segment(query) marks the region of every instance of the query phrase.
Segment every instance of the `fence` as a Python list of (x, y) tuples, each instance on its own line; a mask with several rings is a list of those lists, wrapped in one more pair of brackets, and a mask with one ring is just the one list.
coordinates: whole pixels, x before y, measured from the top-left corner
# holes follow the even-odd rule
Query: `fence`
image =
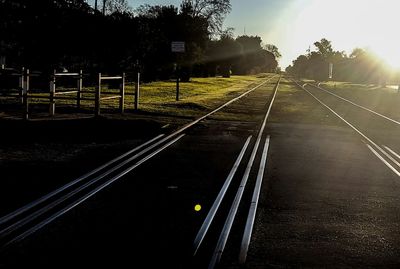
[[(76, 104), (78, 109), (80, 109), (80, 107), (82, 96), (83, 77), (83, 73), (81, 69), (78, 73), (58, 73), (54, 70), (51, 81), (50, 82), (50, 95), (49, 100), (50, 104), (49, 109), (49, 114), (52, 116), (56, 115), (55, 114), (55, 100), (58, 99), (74, 100), (75, 98), (60, 96), (61, 95), (76, 94)], [(69, 77), (75, 79), (77, 83), (77, 90), (71, 90), (60, 92), (56, 92), (57, 78), (61, 78), (59, 77)]]
[[(21, 100), (22, 103), (22, 100), (23, 88), (25, 88), (25, 71), (23, 67), (20, 72), (19, 74), (17, 70), (11, 69), (7, 69), (3, 66), (1, 70), (0, 83), (4, 87), (9, 91), (5, 91), (7, 92), (2, 91), (0, 95), (8, 97), (13, 97)], [(15, 78), (17, 81), (17, 87), (13, 86), (12, 85), (16, 84)]]
[[(98, 87), (96, 88), (95, 99), (95, 115), (98, 116), (100, 115), (100, 111), (101, 103), (102, 100), (107, 100), (119, 98), (120, 99), (119, 104), (119, 108), (121, 113), (125, 112), (124, 111), (125, 89), (125, 73), (122, 74), (122, 76), (104, 76), (103, 77), (101, 73), (99, 73), (98, 80)], [(120, 90), (118, 95), (114, 95), (116, 94), (112, 92), (101, 92), (102, 86), (102, 82), (107, 80), (118, 80), (121, 82), (120, 86)], [(108, 95), (112, 95), (111, 96), (105, 97), (101, 97), (102, 94)]]
[[(81, 100), (94, 101), (94, 115), (99, 116), (101, 112), (101, 105), (103, 101), (114, 99), (119, 99), (119, 112), (124, 113), (124, 108), (126, 91), (125, 90), (125, 73), (119, 76), (105, 76), (100, 73), (98, 75), (97, 85), (94, 92), (92, 91), (83, 90), (83, 82), (84, 76), (82, 70), (76, 73), (61, 73), (53, 72), (50, 78), (49, 89), (48, 93), (44, 92), (39, 95), (32, 92), (30, 88), (31, 79), (39, 74), (30, 73), (29, 69), (22, 69), (21, 73), (16, 72), (12, 72), (6, 75), (18, 78), (18, 85), (17, 89), (11, 90), (6, 92), (2, 92), (2, 96), (14, 97), (19, 99), (22, 104), (23, 110), (23, 119), (29, 119), (29, 105), (31, 99), (45, 99), (49, 100), (49, 115), (54, 117), (56, 109), (56, 100), (75, 100), (77, 109), (81, 109)], [(60, 78), (68, 78), (76, 81), (76, 88), (62, 91), (58, 91), (58, 82)], [(138, 72), (135, 85), (134, 98), (134, 109), (137, 110), (139, 105), (139, 96), (140, 74)], [(119, 82), (119, 87), (118, 92), (112, 91), (111, 89), (105, 90), (103, 85), (107, 81), (114, 81)], [(83, 97), (83, 94), (94, 94), (94, 97)], [(0, 73), (0, 79), (4, 74), (5, 73)]]

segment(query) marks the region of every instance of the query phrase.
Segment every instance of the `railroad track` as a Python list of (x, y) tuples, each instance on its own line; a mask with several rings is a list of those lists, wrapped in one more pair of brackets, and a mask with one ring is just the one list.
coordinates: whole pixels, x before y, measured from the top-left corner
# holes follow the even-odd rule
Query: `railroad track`
[[(265, 132), (265, 127), (278, 91), (281, 76), (276, 84), (266, 112), (261, 123), (256, 137), (249, 136), (245, 142), (210, 209), (197, 233), (193, 242), (193, 260), (191, 266), (193, 268), (207, 268), (211, 269), (221, 265), (221, 260), (228, 245), (228, 239), (232, 233), (235, 220), (240, 220), (241, 224), (236, 225), (235, 229), (241, 234), (240, 238), (233, 239), (229, 247), (229, 255), (236, 255), (233, 263), (242, 264), (246, 262), (247, 254), (249, 247), (256, 214), (258, 201), (266, 166), (270, 137)], [(258, 169), (255, 175), (255, 170), (258, 166)], [(252, 139), (256, 142), (251, 143)], [(236, 237), (239, 233), (235, 233)]]
[[(320, 104), (323, 106), (361, 137), (362, 141), (369, 150), (389, 169), (399, 177), (400, 177), (400, 155), (397, 147), (399, 146), (395, 140), (381, 134), (380, 131), (391, 132), (394, 139), (400, 132), (400, 123), (394, 119), (363, 106), (331, 92), (317, 85), (309, 84), (302, 84), (294, 80), (293, 80), (297, 85), (311, 96)], [(335, 97), (339, 101), (350, 106), (359, 113), (364, 115), (368, 115), (368, 123), (377, 122), (388, 128), (389, 129), (377, 130), (373, 130), (368, 126), (370, 125), (360, 122), (360, 116), (352, 117), (348, 112), (346, 115), (342, 115), (330, 105), (323, 101), (323, 97), (318, 98), (316, 94), (315, 90), (320, 92), (322, 94)]]
[(185, 136), (185, 131), (229, 105), (265, 85), (276, 76), (273, 76), (249, 90), (225, 103), (207, 114), (185, 125), (172, 133), (167, 135), (162, 134), (127, 152), (84, 175), (38, 199), (0, 218), (0, 251), (6, 251), (17, 243), (23, 240), (65, 214), (124, 176), (145, 162), (149, 160), (175, 143)]

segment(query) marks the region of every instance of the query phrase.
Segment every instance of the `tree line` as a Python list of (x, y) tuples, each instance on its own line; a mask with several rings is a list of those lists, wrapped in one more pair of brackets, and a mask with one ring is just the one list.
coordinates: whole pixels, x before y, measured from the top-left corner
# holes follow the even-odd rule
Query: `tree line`
[[(230, 0), (183, 0), (180, 6), (157, 6), (144, 5), (133, 11), (125, 0), (96, 1), (96, 7), (89, 5), (85, 0), (0, 0), (0, 57), (7, 66), (16, 67), (26, 67), (50, 72), (54, 69), (75, 70), (83, 69), (87, 72), (113, 73), (140, 70), (145, 80), (169, 79), (179, 73), (184, 80), (189, 80), (191, 76), (209, 76), (222, 75), (227, 77), (233, 74), (244, 74), (275, 71), (278, 66), (277, 58), (281, 55), (275, 45), (264, 45), (259, 36), (246, 36), (234, 37), (231, 30), (222, 30), (222, 22), (231, 9)], [(172, 53), (171, 48), (172, 41), (185, 41), (185, 53)]]
[(330, 41), (324, 38), (314, 43), (315, 51), (308, 50), (307, 54), (298, 56), (291, 65), (286, 68), (286, 72), (298, 77), (307, 78), (319, 81), (325, 81), (329, 80), (329, 64), (333, 64), (332, 79), (339, 81), (345, 81), (349, 82), (374, 84), (384, 86), (388, 83), (395, 83), (400, 76), (392, 70), (376, 55), (372, 52), (361, 48), (355, 48), (349, 56), (343, 51), (335, 51)]

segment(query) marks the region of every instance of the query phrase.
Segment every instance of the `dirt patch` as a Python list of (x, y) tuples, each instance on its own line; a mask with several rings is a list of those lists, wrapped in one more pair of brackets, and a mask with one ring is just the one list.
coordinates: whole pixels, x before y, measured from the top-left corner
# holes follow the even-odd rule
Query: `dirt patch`
[(55, 120), (21, 121), (17, 120), (4, 120), (0, 121), (1, 130), (3, 130), (0, 135), (0, 145), (23, 144), (38, 142), (52, 142), (56, 141), (66, 143), (73, 143), (108, 142), (135, 137), (142, 137), (155, 132), (161, 127), (157, 121), (145, 120), (138, 120), (108, 119), (103, 116), (98, 118)]

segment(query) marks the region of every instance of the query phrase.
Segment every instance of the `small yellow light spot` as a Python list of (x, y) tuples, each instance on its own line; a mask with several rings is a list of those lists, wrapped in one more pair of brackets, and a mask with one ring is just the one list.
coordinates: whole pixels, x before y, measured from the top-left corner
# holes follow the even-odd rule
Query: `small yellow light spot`
[(196, 204), (194, 208), (194, 210), (198, 212), (199, 211), (201, 210), (201, 205), (200, 204)]

